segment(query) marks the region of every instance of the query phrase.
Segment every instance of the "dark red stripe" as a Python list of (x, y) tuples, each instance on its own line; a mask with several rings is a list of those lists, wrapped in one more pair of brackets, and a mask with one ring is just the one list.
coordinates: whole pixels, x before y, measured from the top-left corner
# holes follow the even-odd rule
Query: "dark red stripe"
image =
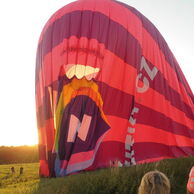
[(137, 105), (139, 109), (137, 122), (141, 124), (152, 126), (156, 128), (158, 128), (175, 134), (180, 135), (194, 139), (194, 131), (186, 126), (182, 124), (176, 122), (171, 119), (163, 114), (154, 110), (139, 104), (137, 104)]
[(53, 117), (52, 112), (50, 102), (51, 101), (48, 89), (46, 87), (45, 89), (45, 93), (44, 91), (45, 97), (44, 95), (42, 102), (43, 100), (43, 104), (39, 107), (38, 107), (36, 115), (37, 115), (37, 122), (38, 128), (41, 128), (45, 126), (46, 125), (45, 121)]
[(102, 97), (102, 99), (105, 99), (103, 103), (103, 109), (106, 115), (112, 115), (128, 119), (130, 116), (130, 114), (134, 105), (134, 96), (121, 91), (115, 88), (113, 88), (104, 83), (100, 82), (98, 82), (99, 87), (99, 91)]
[[(163, 74), (159, 71), (154, 79), (154, 80), (149, 82), (151, 88), (156, 91), (163, 95), (169, 102), (170, 100), (171, 105), (172, 105), (178, 109), (186, 114), (188, 118), (194, 120), (194, 113), (191, 107), (187, 104), (181, 99), (181, 95), (175, 90), (168, 85), (168, 81), (164, 78)], [(148, 76), (145, 70), (144, 69), (140, 72), (145, 76), (142, 76), (142, 81), (144, 77), (148, 78)], [(154, 65), (150, 62), (147, 60), (146, 60), (151, 70), (152, 69), (154, 68)]]
[(46, 157), (47, 156), (46, 151), (46, 146), (41, 144), (38, 145), (39, 153), (39, 160), (47, 160)]
[(97, 168), (102, 167), (100, 168), (110, 166), (110, 161), (119, 160), (124, 160), (125, 152), (125, 144), (121, 142), (115, 141), (102, 141), (102, 142), (99, 148), (95, 158), (94, 162), (91, 167), (88, 168), (92, 169)]
[(125, 7), (138, 17), (142, 22), (142, 25), (155, 41), (164, 55), (166, 60), (169, 64), (174, 70), (178, 76), (177, 77), (179, 81), (183, 84), (185, 88), (192, 100), (193, 100), (193, 96), (192, 92), (189, 87), (187, 82), (184, 78), (184, 76), (181, 69), (180, 68), (179, 64), (178, 64), (173, 55), (166, 42), (156, 27), (142, 14), (134, 8), (124, 3), (113, 0), (115, 2)]
[(162, 157), (170, 157), (174, 158), (191, 155), (194, 155), (194, 147), (186, 147), (170, 146), (163, 144), (156, 143), (150, 142), (144, 142), (140, 143), (135, 143), (133, 147), (134, 151), (138, 154), (135, 154), (135, 158), (137, 162), (140, 161), (144, 160), (157, 158)]
[[(97, 12), (87, 11), (82, 12), (76, 11), (65, 15), (59, 19), (55, 21), (52, 25), (48, 27), (43, 39), (38, 48), (37, 61), (37, 72), (36, 77), (38, 80), (38, 73), (41, 67), (42, 58), (64, 39), (74, 35), (78, 37), (85, 36), (89, 38), (96, 38), (100, 42), (105, 44), (106, 48), (110, 50), (121, 58), (129, 64), (135, 67), (139, 64), (141, 49), (139, 44), (137, 40), (124, 28), (119, 24), (111, 20), (107, 17), (102, 14)], [(166, 80), (164, 79), (162, 74), (159, 71), (158, 74), (153, 82), (150, 82), (150, 86), (157, 91), (166, 97), (166, 99), (170, 101), (173, 106), (184, 112), (189, 118), (193, 119), (193, 113), (190, 107), (185, 103), (181, 103), (181, 98), (179, 94), (169, 86)], [(63, 25), (71, 28), (64, 28)], [(70, 25), (71, 21), (74, 25)], [(130, 53), (130, 55), (126, 55), (126, 53)], [(149, 65), (153, 67), (152, 63)], [(83, 20), (85, 22), (80, 22)]]
[[(194, 148), (192, 147), (186, 147), (170, 146), (163, 144), (154, 143), (148, 142), (144, 142), (140, 143), (135, 143), (133, 147), (135, 154), (136, 163), (137, 162), (148, 160), (150, 163), (150, 159), (167, 158), (172, 158), (191, 155), (194, 155)], [(107, 160), (108, 159), (112, 160), (117, 159), (121, 159), (124, 157), (125, 153), (125, 144), (120, 142), (110, 141), (103, 142), (102, 143), (97, 153), (96, 158), (91, 168), (99, 167), (99, 164), (101, 167), (105, 167), (109, 164)]]
[[(110, 115), (118, 116), (119, 117), (128, 119), (130, 116), (131, 110), (134, 106), (134, 96), (125, 93), (117, 89), (108, 86), (108, 85), (101, 82), (101, 83), (98, 84), (103, 99), (105, 99), (103, 109), (104, 107), (105, 114)], [(185, 136), (190, 138), (194, 138), (194, 131), (190, 129), (186, 126), (176, 122), (171, 119), (163, 114), (145, 106), (138, 104), (137, 105), (139, 109), (138, 118), (137, 122), (141, 124), (144, 124), (159, 128), (172, 133)]]
[[(115, 88), (113, 88), (104, 83), (100, 82), (98, 82), (99, 88), (99, 92), (101, 93), (102, 99), (107, 99), (105, 100), (104, 101), (103, 108), (104, 112), (106, 115), (110, 115), (117, 116), (122, 118), (129, 119), (131, 111), (134, 106), (134, 96), (125, 93)], [(150, 108), (144, 106), (140, 104), (136, 104), (135, 106), (138, 106), (139, 110), (137, 123), (148, 125), (179, 135), (180, 135), (191, 138), (194, 138), (194, 131), (186, 126), (176, 122), (171, 119), (165, 115)], [(42, 113), (37, 115), (41, 116), (41, 115), (45, 117), (42, 120), (42, 124), (40, 121), (39, 125), (44, 127), (44, 120), (48, 120), (52, 115), (51, 110), (49, 110), (47, 106), (49, 106), (50, 108), (49, 99), (50, 101), (48, 93), (44, 99), (45, 104), (39, 108), (39, 112)], [(45, 111), (43, 111), (44, 107), (46, 107)]]

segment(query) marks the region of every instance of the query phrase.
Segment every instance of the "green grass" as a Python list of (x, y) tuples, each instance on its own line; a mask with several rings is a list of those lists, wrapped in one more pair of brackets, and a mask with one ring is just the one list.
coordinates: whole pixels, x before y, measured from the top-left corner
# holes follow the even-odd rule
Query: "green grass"
[[(60, 178), (39, 178), (38, 171), (39, 165), (38, 163), (24, 164), (0, 165), (0, 194), (41, 194), (63, 194), (61, 193), (70, 194), (136, 194), (141, 179), (144, 174), (149, 171), (156, 169), (165, 173), (169, 178), (172, 186), (171, 193), (174, 194), (184, 194), (189, 171), (194, 164), (194, 157), (190, 157), (188, 158), (181, 158), (177, 159), (165, 160), (159, 162), (140, 165), (130, 167), (120, 168), (116, 168), (102, 169), (90, 172), (86, 172), (78, 174)], [(22, 165), (24, 169), (24, 174), (19, 176), (19, 170)], [(11, 174), (10, 168), (14, 166), (16, 171), (15, 174)]]
[[(39, 181), (40, 181), (38, 173), (39, 164), (37, 163), (27, 163), (25, 164), (18, 164), (4, 165), (0, 165), (0, 193), (3, 194), (3, 193), (10, 194), (30, 193), (34, 193), (33, 192), (37, 186)], [(19, 175), (20, 166), (24, 168), (24, 173), (23, 175)], [(10, 170), (13, 165), (15, 169), (15, 173), (13, 175)]]

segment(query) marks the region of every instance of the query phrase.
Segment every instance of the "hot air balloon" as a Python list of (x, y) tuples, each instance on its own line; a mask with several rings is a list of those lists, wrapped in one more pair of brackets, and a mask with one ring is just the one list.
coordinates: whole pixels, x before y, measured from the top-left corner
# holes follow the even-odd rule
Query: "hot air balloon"
[(113, 166), (129, 166), (147, 162), (152, 162), (167, 158), (175, 158), (185, 156), (194, 155), (194, 127), (193, 94), (175, 58), (161, 34), (149, 20), (134, 8), (120, 2), (112, 0), (79, 0), (65, 6), (52, 15), (46, 24), (41, 34), (38, 45), (36, 64), (36, 104), (39, 141), (40, 175), (45, 177), (52, 176), (63, 176), (78, 172)]

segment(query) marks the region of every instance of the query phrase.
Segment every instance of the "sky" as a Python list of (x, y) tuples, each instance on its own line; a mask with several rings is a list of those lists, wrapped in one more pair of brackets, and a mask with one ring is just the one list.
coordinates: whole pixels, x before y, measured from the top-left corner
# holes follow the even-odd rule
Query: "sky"
[[(31, 1), (25, 0), (7, 0), (0, 2), (0, 61), (0, 90), (0, 145), (12, 146), (37, 144), (38, 142), (35, 107), (35, 67), (36, 51), (39, 37), (43, 27), (53, 13), (63, 6), (73, 1), (70, 0), (35, 0)], [(194, 62), (193, 58), (194, 54), (194, 0), (119, 0), (134, 7), (149, 19), (158, 29), (165, 39), (176, 58), (193, 92), (194, 90)]]

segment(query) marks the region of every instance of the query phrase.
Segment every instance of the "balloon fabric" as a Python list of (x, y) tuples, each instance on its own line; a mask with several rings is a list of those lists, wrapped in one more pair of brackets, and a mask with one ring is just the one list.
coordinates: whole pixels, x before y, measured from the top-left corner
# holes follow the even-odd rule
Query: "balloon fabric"
[(185, 156), (194, 155), (194, 129), (193, 94), (176, 60), (164, 39), (154, 25), (144, 16), (134, 8), (120, 2), (112, 0), (79, 0), (65, 6), (53, 14), (46, 24), (41, 34), (38, 45), (36, 64), (36, 104), (39, 141), (40, 176), (47, 177), (63, 176), (82, 171), (114, 166), (129, 166), (146, 162), (152, 162), (167, 158), (175, 158)]

